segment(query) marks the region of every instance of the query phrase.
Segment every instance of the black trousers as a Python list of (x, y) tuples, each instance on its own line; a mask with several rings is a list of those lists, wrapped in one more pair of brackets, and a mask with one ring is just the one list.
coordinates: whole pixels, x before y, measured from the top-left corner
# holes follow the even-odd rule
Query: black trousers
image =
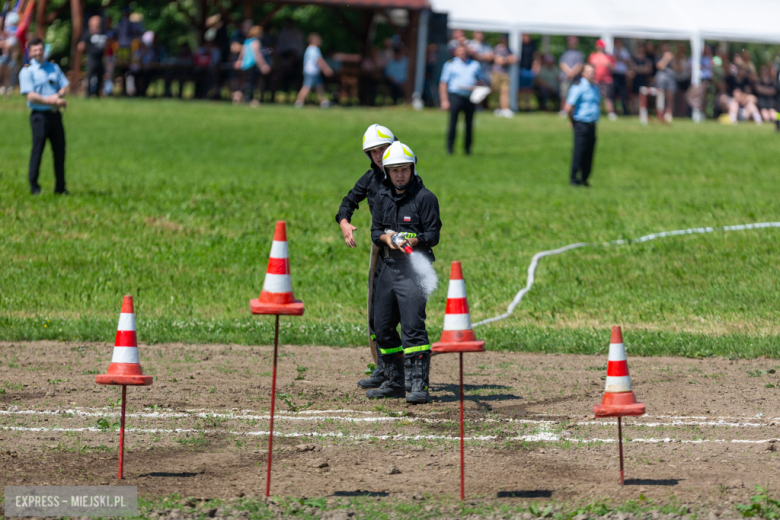
[(62, 124), (62, 117), (59, 112), (51, 111), (39, 111), (33, 110), (30, 115), (30, 122), (32, 133), (32, 147), (28, 174), (31, 192), (36, 193), (40, 191), (40, 187), (38, 183), (39, 169), (45, 145), (47, 138), (50, 142), (53, 153), (55, 176), (56, 181), (54, 193), (65, 193), (65, 157), (66, 145), (64, 128)]
[(472, 129), (475, 106), (468, 97), (461, 96), (456, 94), (449, 93), (450, 107), (450, 116), (449, 129), (447, 139), (447, 149), (449, 153), (452, 153), (456, 136), (457, 122), (460, 111), (464, 112), (465, 118), (465, 137), (464, 146), (466, 153), (470, 153), (472, 141)]
[(407, 260), (402, 262), (398, 265), (382, 265), (377, 282), (374, 303), (375, 308), (374, 323), (377, 344), (381, 354), (389, 354), (400, 352), (395, 343), (397, 321), (394, 321), (393, 311), (395, 307), (400, 311), (401, 334), (403, 350), (410, 355), (419, 350), (415, 347), (428, 347), (421, 350), (430, 350), (428, 335), (425, 326), (427, 297), (415, 282), (412, 269)]
[(87, 67), (86, 76), (88, 88), (87, 89), (87, 98), (94, 95), (99, 97), (102, 86), (105, 70), (102, 62), (93, 62), (89, 61)]
[[(376, 332), (375, 322), (377, 299), (377, 286), (384, 263), (379, 259), (376, 266), (373, 280), (372, 299), (372, 304), (370, 308), (369, 319), (369, 332), (374, 338), (376, 343)], [(393, 330), (388, 330), (389, 337), (386, 344), (394, 348), (401, 346), (402, 342), (397, 330), (400, 320), (400, 312), (397, 303), (392, 307), (390, 325)]]
[[(591, 171), (596, 142), (596, 122), (587, 123), (585, 122), (574, 121), (573, 125), (574, 135), (574, 141), (573, 154), (571, 168), (571, 182), (576, 184), (585, 183), (590, 175)], [(579, 178), (577, 173), (582, 173)]]
[(625, 74), (613, 74), (613, 101), (620, 101), (623, 108), (623, 115), (629, 115), (627, 93), (627, 83)]

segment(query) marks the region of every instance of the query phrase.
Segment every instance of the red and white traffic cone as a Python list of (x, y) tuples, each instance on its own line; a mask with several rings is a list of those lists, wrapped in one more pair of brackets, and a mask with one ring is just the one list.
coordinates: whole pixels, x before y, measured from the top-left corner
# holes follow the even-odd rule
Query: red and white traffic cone
[(440, 341), (432, 345), (432, 353), (459, 353), (459, 388), (460, 422), (460, 497), (463, 501), (465, 497), (464, 401), (463, 376), (463, 352), (485, 352), (484, 341), (477, 340), (472, 328), (466, 293), (465, 282), (460, 261), (452, 261), (451, 266), (451, 272), (444, 321), (444, 328)]
[(267, 270), (262, 291), (259, 297), (250, 301), (250, 306), (252, 314), (269, 315), (276, 315), (275, 328), (273, 362), (271, 402), (270, 411), (269, 438), (266, 486), (266, 497), (270, 496), (273, 436), (277, 371), (279, 324), (279, 315), (286, 315), (300, 316), (304, 314), (304, 303), (295, 299), (292, 290), (289, 262), (289, 256), (285, 221), (277, 221)]
[(263, 288), (258, 298), (250, 301), (250, 307), (253, 314), (276, 315), (303, 315), (304, 307), (302, 302), (294, 298), (291, 282), (288, 247), (286, 231), (286, 222), (277, 220)]
[(132, 296), (126, 295), (124, 298), (119, 320), (112, 359), (106, 374), (96, 376), (96, 383), (106, 385), (122, 385), (121, 411), (118, 478), (123, 479), (123, 456), (126, 404), (126, 389), (128, 385), (135, 386), (144, 386), (151, 385), (153, 381), (153, 376), (144, 375), (139, 361), (133, 301)]
[(620, 484), (624, 485), (624, 471), (622, 437), (622, 416), (640, 416), (644, 414), (646, 409), (644, 404), (637, 402), (632, 388), (621, 330), (620, 326), (613, 326), (611, 334), (610, 347), (608, 361), (606, 385), (602, 403), (593, 407), (596, 418), (603, 417), (617, 417), (618, 425), (620, 472)]
[(444, 328), (440, 341), (432, 345), (432, 351), (437, 353), (458, 352), (483, 352), (485, 342), (477, 340), (472, 328), (466, 293), (465, 282), (460, 261), (453, 261), (451, 265), (451, 272), (444, 321)]

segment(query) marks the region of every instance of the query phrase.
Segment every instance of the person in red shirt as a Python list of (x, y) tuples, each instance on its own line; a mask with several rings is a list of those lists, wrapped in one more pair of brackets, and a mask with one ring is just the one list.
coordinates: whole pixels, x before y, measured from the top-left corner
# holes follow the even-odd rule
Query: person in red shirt
[(594, 66), (595, 72), (595, 82), (598, 87), (610, 120), (616, 120), (617, 116), (614, 109), (613, 92), (613, 71), (615, 64), (615, 58), (605, 53), (605, 42), (600, 39), (596, 41), (596, 51), (591, 54), (588, 59), (588, 63)]

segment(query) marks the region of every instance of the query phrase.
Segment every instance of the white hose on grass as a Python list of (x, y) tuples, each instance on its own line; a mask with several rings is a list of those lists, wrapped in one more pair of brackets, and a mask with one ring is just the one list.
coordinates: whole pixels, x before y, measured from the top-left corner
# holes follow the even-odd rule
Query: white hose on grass
[(556, 249), (537, 253), (533, 256), (527, 272), (527, 285), (519, 291), (508, 307), (506, 312), (497, 316), (485, 319), (473, 324), (473, 328), (508, 318), (533, 286), (535, 278), (535, 272), (542, 257), (557, 255), (578, 248), (601, 245), (606, 246), (645, 242), (661, 238), (691, 234), (704, 234), (719, 231), (738, 231), (768, 228), (780, 228), (780, 222), (765, 222), (760, 223), (715, 227), (705, 227), (659, 232), (633, 239), (623, 239), (602, 243), (575, 243)]

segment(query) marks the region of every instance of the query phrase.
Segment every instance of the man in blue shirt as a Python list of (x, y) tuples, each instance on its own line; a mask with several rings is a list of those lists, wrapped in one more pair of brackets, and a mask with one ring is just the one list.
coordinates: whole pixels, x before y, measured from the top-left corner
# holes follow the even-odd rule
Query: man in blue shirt
[(585, 64), (582, 70), (582, 77), (578, 83), (570, 87), (564, 109), (568, 113), (574, 132), (574, 142), (570, 181), (571, 185), (589, 187), (588, 180), (591, 170), (596, 141), (596, 124), (600, 115), (600, 103), (601, 99), (598, 87), (594, 84), (595, 70), (591, 64)]
[(38, 195), (41, 190), (38, 184), (39, 168), (46, 140), (50, 141), (53, 153), (56, 183), (54, 194), (67, 194), (65, 186), (65, 135), (60, 110), (68, 104), (64, 98), (69, 82), (57, 64), (44, 61), (44, 45), (42, 40), (36, 37), (30, 40), (28, 47), (30, 62), (19, 74), (20, 92), (27, 97), (27, 106), (31, 109), (30, 120), (33, 141), (28, 174), (32, 195)]
[(467, 49), (465, 45), (459, 44), (455, 49), (454, 53), (455, 57), (444, 64), (440, 80), (439, 89), (442, 110), (450, 110), (450, 123), (447, 140), (447, 150), (449, 154), (453, 154), (453, 147), (456, 135), (457, 118), (462, 110), (465, 114), (466, 132), (464, 146), (467, 156), (471, 153), (473, 117), (476, 105), (470, 101), (470, 95), (475, 86), (487, 83), (481, 65), (478, 61), (470, 59), (467, 54)]

